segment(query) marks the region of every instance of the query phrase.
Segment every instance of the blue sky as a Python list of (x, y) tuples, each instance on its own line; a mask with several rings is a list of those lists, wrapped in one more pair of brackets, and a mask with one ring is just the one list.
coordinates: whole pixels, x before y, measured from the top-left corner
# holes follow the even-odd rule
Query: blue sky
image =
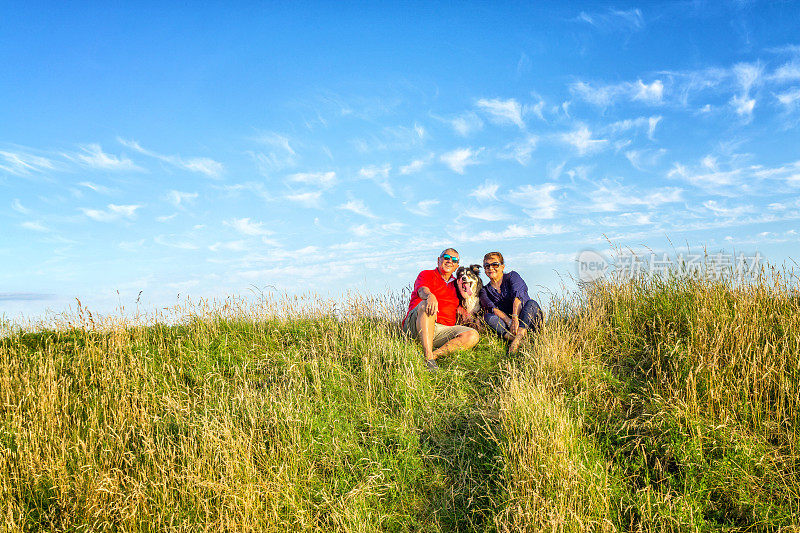
[(0, 313), (10, 318), (66, 309), (78, 298), (96, 312), (109, 312), (120, 304), (155, 307), (173, 304), (178, 294), (198, 298), (250, 293), (252, 287), (331, 294), (350, 289), (371, 293), (402, 289), (446, 247), (455, 246), (467, 262), (479, 262), (486, 251), (500, 250), (543, 301), (575, 275), (577, 253), (589, 249), (608, 255), (612, 246), (649, 251), (701, 250), (758, 253), (776, 265), (798, 257), (800, 206), (800, 6), (797, 2), (469, 3), (404, 2), (400, 5), (317, 3), (130, 3), (4, 3), (0, 3), (0, 218)]

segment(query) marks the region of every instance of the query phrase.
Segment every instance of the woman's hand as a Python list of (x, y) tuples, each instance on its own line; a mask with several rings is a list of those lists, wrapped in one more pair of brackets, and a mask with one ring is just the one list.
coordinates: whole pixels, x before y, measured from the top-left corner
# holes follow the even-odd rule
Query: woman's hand
[(425, 308), (427, 315), (432, 316), (438, 313), (438, 302), (435, 296), (432, 293), (427, 295), (426, 302), (426, 306)]
[(519, 317), (515, 315), (511, 317), (509, 328), (510, 332), (512, 335), (516, 335), (518, 331), (519, 327)]

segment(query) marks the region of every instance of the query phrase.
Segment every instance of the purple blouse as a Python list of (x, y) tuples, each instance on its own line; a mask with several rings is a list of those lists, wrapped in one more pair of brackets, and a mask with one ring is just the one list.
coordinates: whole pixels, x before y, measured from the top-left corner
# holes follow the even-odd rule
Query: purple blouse
[(511, 316), (513, 310), (513, 302), (515, 298), (519, 298), (523, 306), (531, 299), (529, 295), (527, 286), (523, 279), (514, 270), (504, 273), (499, 291), (490, 285), (490, 283), (485, 285), (479, 295), (481, 304), (487, 316), (493, 314), (494, 307)]

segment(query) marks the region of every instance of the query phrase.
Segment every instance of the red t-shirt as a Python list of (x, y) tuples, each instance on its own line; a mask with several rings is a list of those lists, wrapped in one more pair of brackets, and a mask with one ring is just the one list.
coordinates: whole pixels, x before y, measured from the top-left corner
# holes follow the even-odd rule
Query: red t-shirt
[(460, 304), (455, 283), (455, 278), (451, 277), (449, 281), (445, 282), (442, 278), (441, 274), (438, 269), (421, 271), (415, 281), (410, 303), (406, 316), (413, 309), (423, 300), (418, 296), (418, 291), (422, 286), (427, 287), (436, 298), (438, 302), (438, 309), (437, 322), (443, 325), (452, 326), (456, 324), (457, 310)]

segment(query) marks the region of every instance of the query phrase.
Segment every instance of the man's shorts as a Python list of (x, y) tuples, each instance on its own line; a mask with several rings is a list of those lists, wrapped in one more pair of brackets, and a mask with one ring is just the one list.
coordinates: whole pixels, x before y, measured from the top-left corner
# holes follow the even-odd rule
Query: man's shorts
[[(434, 326), (434, 333), (432, 345), (433, 349), (435, 350), (442, 346), (460, 334), (470, 330), (471, 328), (459, 325), (449, 326), (443, 325), (437, 322)], [(402, 327), (403, 332), (407, 335), (417, 340), (419, 339), (419, 332), (417, 326), (417, 320), (419, 313), (425, 313), (426, 302), (423, 300), (413, 309), (408, 314)]]

